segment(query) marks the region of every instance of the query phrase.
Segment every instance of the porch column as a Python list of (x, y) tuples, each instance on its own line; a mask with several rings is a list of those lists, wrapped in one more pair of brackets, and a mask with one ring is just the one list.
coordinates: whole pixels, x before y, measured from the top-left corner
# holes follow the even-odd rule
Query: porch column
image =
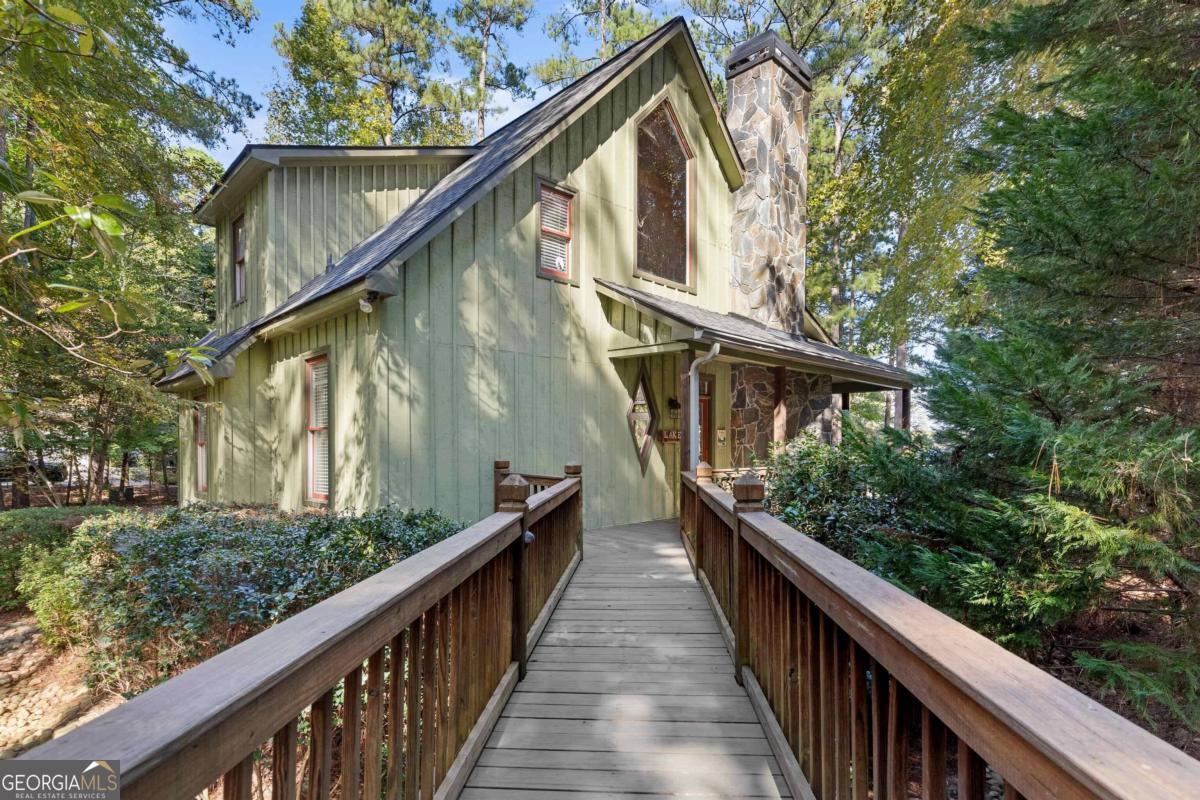
[(691, 431), (694, 418), (698, 419), (690, 401), (691, 396), (690, 387), (690, 368), (695, 356), (695, 351), (690, 348), (682, 353), (680, 361), (681, 371), (679, 378), (679, 397), (681, 402), (680, 441), (680, 471), (690, 471), (694, 465), (692, 458), (691, 446), (692, 440)]
[(911, 427), (911, 389), (902, 389), (899, 393), (899, 403), (900, 407), (898, 415), (899, 419), (899, 427), (908, 431)]
[(776, 366), (774, 370), (774, 397), (773, 420), (773, 432), (772, 441), (777, 444), (783, 443), (786, 439), (787, 412), (785, 400), (786, 392), (787, 368), (782, 366)]

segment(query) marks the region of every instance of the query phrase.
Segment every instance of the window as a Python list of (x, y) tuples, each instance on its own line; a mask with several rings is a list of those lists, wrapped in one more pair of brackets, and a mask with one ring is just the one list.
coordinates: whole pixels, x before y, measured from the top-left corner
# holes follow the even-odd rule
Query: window
[(195, 486), (196, 492), (201, 494), (206, 493), (208, 488), (207, 483), (208, 472), (207, 461), (207, 412), (204, 404), (206, 400), (205, 395), (199, 395), (193, 398), (196, 405), (193, 411), (193, 436), (195, 444)]
[(561, 280), (571, 280), (571, 253), (573, 202), (573, 194), (544, 183), (539, 183), (539, 210), (540, 230), (538, 260), (538, 275)]
[(682, 136), (674, 112), (665, 100), (643, 118), (637, 129), (637, 270), (645, 276), (683, 285), (689, 284), (690, 249), (689, 218), (691, 152)]
[(329, 493), (330, 442), (329, 437), (329, 363), (327, 357), (321, 356), (306, 361), (306, 415), (308, 470), (307, 499), (317, 501), (327, 501)]
[(659, 425), (658, 411), (652, 393), (648, 374), (643, 364), (638, 376), (631, 399), (627, 419), (635, 448), (643, 474), (645, 473)]
[(244, 216), (238, 216), (231, 225), (231, 258), (232, 268), (231, 281), (234, 303), (240, 302), (246, 298), (246, 271), (245, 267), (246, 255), (246, 242)]

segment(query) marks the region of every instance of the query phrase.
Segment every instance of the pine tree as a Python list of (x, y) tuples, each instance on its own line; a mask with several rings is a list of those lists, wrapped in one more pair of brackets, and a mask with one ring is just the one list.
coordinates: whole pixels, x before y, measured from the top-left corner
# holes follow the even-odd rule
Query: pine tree
[[(274, 139), (287, 142), (341, 144), (459, 144), (468, 138), (462, 122), (463, 101), (455, 85), (436, 76), (449, 70), (444, 52), (450, 33), (444, 21), (427, 0), (399, 4), (385, 0), (307, 0), (292, 31), (280, 30), (275, 44), (285, 62), (286, 76), (277, 82), (270, 95), (269, 129)], [(312, 100), (312, 108), (294, 107)]]
[(451, 16), (460, 27), (460, 32), (453, 37), (454, 45), (460, 56), (474, 71), (473, 93), (468, 104), (476, 114), (476, 135), (480, 140), (485, 136), (486, 116), (492, 109), (489, 105), (493, 91), (508, 91), (515, 97), (532, 96), (526, 83), (527, 71), (507, 60), (507, 47), (504, 35), (507, 30), (516, 33), (522, 32), (533, 11), (532, 0), (460, 0), (451, 12)]
[[(546, 85), (563, 85), (577, 78), (630, 44), (644, 38), (663, 22), (646, 4), (633, 0), (570, 0), (560, 11), (549, 18), (545, 26), (547, 36), (560, 43), (560, 53), (534, 66), (534, 74)], [(589, 50), (581, 45), (585, 38), (592, 42), (591, 55), (580, 57), (579, 52)]]

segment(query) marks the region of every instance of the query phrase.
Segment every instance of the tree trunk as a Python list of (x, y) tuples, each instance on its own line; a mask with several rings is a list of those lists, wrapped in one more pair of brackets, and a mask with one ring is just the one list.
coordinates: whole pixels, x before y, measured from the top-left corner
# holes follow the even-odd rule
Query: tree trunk
[(477, 116), (477, 136), (481, 140), (485, 137), (485, 131), (487, 92), (486, 84), (489, 42), (490, 36), (490, 23), (481, 29), (481, 49), (477, 75), (477, 99), (478, 103)]
[(69, 506), (71, 501), (71, 496), (73, 485), (73, 480), (75, 469), (76, 451), (73, 449), (69, 451), (68, 460), (66, 466), (66, 481), (64, 506)]
[(24, 451), (18, 448), (12, 453), (12, 508), (26, 508), (30, 506), (29, 483), (29, 467), (27, 455)]

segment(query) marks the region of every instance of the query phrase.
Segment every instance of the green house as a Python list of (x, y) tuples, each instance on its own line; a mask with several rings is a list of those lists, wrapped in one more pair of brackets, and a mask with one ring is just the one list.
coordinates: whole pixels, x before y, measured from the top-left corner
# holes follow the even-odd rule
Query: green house
[(493, 509), (493, 460), (504, 459), (524, 473), (561, 473), (564, 462), (584, 464), (587, 527), (668, 518), (677, 514), (679, 472), (704, 459), (720, 470), (749, 465), (775, 442), (809, 426), (835, 437), (836, 413), (856, 391), (899, 390), (906, 411), (910, 381), (906, 373), (837, 348), (804, 306), (808, 68), (779, 38), (768, 33), (738, 47), (727, 62), (728, 110), (720, 109), (685, 24), (677, 18), (470, 148), (247, 146), (198, 208), (196, 217), (217, 230), (216, 328), (201, 341), (212, 353), (211, 385), (185, 366), (159, 383), (182, 398), (180, 500), (363, 509), (386, 503), (435, 508), (464, 520), (478, 519)]

